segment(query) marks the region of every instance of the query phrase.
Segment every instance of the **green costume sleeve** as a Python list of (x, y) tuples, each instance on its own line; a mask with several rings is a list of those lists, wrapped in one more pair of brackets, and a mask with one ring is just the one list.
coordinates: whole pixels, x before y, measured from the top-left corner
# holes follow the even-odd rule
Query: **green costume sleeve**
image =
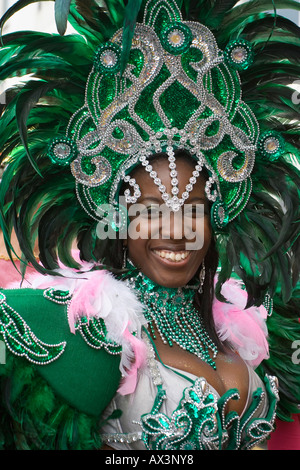
[[(2, 392), (1, 414), (2, 448), (15, 446), (19, 448), (96, 448), (101, 445), (98, 433), (101, 413), (114, 396), (120, 382), (119, 355), (107, 352), (108, 348), (102, 347), (99, 341), (94, 347), (88, 336), (95, 338), (102, 328), (94, 322), (94, 329), (87, 330), (83, 335), (83, 328), (76, 330), (76, 335), (70, 332), (67, 315), (68, 301), (61, 296), (61, 301), (53, 301), (41, 290), (20, 289), (2, 291), (0, 301), (0, 339), (5, 345), (5, 363), (0, 365), (0, 376)], [(8, 439), (9, 419), (13, 419), (19, 431)], [(18, 440), (13, 445), (11, 439)]]

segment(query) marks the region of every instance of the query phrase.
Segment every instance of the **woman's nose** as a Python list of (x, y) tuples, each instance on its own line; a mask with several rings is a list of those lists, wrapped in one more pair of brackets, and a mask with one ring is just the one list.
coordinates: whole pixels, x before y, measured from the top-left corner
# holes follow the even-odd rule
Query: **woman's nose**
[(184, 218), (181, 209), (175, 212), (167, 208), (163, 213), (161, 219), (161, 234), (162, 238), (167, 239), (181, 240), (184, 236), (184, 228), (183, 226), (184, 222)]

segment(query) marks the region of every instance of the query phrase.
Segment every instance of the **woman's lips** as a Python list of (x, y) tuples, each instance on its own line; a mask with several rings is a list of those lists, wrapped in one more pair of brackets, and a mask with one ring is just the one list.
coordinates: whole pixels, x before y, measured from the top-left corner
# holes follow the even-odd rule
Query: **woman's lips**
[(154, 253), (160, 258), (164, 261), (170, 262), (173, 263), (181, 263), (185, 261), (188, 257), (190, 254), (190, 252), (186, 250), (176, 251), (161, 249), (159, 250), (153, 250)]

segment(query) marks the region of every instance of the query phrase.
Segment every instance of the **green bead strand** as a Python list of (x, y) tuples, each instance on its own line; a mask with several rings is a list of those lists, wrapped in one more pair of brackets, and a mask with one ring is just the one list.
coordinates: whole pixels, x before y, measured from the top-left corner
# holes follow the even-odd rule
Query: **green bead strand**
[[(167, 288), (158, 285), (146, 277), (141, 272), (135, 277), (133, 277), (126, 282), (137, 292), (139, 297), (145, 308), (144, 315), (149, 324), (149, 328), (154, 339), (156, 338), (155, 333), (155, 326), (164, 343), (172, 347), (174, 343), (183, 349), (195, 355), (216, 369), (214, 358), (216, 357), (218, 351), (216, 346), (209, 336), (203, 324), (203, 321), (193, 304), (195, 290), (188, 288)], [(210, 350), (214, 354), (212, 359), (210, 355)]]

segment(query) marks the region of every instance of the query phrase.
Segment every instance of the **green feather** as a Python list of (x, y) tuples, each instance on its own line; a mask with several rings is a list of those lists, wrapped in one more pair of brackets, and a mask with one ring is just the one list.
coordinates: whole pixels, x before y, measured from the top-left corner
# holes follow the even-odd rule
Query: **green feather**
[(71, 0), (55, 0), (55, 18), (57, 29), (60, 35), (64, 35), (66, 31), (68, 18), (70, 7)]
[[(3, 400), (0, 401), (0, 431), (3, 431), (0, 449), (10, 450), (96, 450), (101, 448), (101, 440), (99, 432), (99, 418), (95, 418), (76, 411), (59, 397), (54, 395), (53, 391), (37, 371), (35, 366), (24, 361), (7, 354), (7, 363), (0, 368), (0, 382)], [(12, 420), (17, 423), (21, 432), (17, 434), (11, 424)]]
[(0, 20), (0, 25), (1, 37), (2, 35), (2, 31), (5, 24), (13, 15), (27, 6), (31, 4), (36, 3), (40, 1), (48, 1), (46, 0), (17, 0), (4, 14)]
[(23, 144), (29, 160), (34, 168), (40, 176), (42, 176), (39, 169), (36, 164), (32, 157), (28, 146), (27, 123), (28, 116), (32, 108), (37, 104), (41, 97), (45, 95), (49, 91), (55, 88), (58, 84), (54, 82), (52, 83), (34, 82), (29, 82), (23, 92), (19, 97), (16, 104), (16, 118), (22, 144)]
[(125, 10), (123, 29), (122, 47), (121, 64), (121, 72), (123, 72), (127, 63), (131, 47), (133, 35), (134, 35), (136, 20), (141, 6), (142, 0), (129, 0)]

